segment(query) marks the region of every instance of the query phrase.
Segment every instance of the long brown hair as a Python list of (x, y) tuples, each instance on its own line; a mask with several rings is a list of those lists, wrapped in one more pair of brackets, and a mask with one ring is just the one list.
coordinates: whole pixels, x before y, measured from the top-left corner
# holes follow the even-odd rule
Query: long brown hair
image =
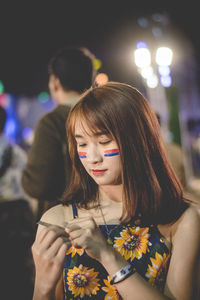
[(114, 82), (109, 82), (102, 86), (90, 89), (83, 94), (80, 100), (72, 109), (68, 117), (67, 124), (67, 132), (70, 156), (72, 160), (73, 169), (70, 187), (62, 199), (65, 204), (75, 202), (80, 207), (89, 208), (88, 204), (97, 200), (98, 194), (98, 186), (85, 170), (81, 163), (77, 153), (75, 137), (75, 125), (77, 121), (85, 121), (90, 129), (94, 132), (98, 130), (109, 133), (114, 138), (118, 145), (122, 164), (122, 182), (124, 191), (122, 220), (129, 220), (134, 217), (140, 219), (142, 223), (149, 224), (167, 224), (176, 220), (182, 213), (188, 205), (184, 200), (181, 184), (174, 173), (165, 153), (160, 132), (160, 127), (156, 116), (145, 97), (135, 88), (127, 84)]

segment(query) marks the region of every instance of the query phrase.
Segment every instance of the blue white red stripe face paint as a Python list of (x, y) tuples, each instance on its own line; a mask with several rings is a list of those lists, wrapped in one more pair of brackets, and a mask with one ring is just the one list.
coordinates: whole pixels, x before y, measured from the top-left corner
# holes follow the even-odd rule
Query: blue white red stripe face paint
[(107, 185), (117, 185), (122, 183), (121, 179), (122, 175), (122, 171), (120, 153), (119, 146), (110, 134), (104, 134), (104, 132), (99, 131), (96, 133), (92, 132), (87, 123), (83, 120), (77, 120), (75, 126), (75, 135), (77, 155), (80, 159), (80, 163), (84, 167), (86, 171), (96, 183), (96, 184), (100, 186)]
[(81, 158), (82, 159), (87, 157), (87, 152), (78, 152), (79, 158)]
[(106, 150), (104, 151), (104, 155), (105, 157), (109, 157), (119, 155), (119, 149), (109, 149), (111, 150)]

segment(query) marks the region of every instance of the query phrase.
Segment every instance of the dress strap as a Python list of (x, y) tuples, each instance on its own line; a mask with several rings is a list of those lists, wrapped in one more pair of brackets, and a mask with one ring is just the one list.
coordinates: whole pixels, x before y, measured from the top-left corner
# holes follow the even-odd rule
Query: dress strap
[(73, 217), (73, 218), (77, 218), (78, 217), (78, 213), (77, 208), (75, 204), (76, 203), (72, 203)]

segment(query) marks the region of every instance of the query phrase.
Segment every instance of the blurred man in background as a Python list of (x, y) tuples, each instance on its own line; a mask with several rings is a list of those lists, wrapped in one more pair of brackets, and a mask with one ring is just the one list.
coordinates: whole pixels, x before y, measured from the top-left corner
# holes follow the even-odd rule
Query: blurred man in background
[(28, 155), (28, 161), (24, 169), (22, 179), (22, 183), (25, 190), (30, 196), (38, 200), (38, 214), (37, 218), (40, 218), (41, 214), (48, 208), (58, 203), (59, 199), (69, 184), (71, 173), (71, 161), (68, 152), (65, 124), (70, 109), (79, 99), (81, 94), (87, 89), (91, 87), (94, 82), (95, 78), (94, 59), (95, 57), (88, 49), (80, 47), (65, 47), (57, 52), (50, 60), (48, 65), (49, 77), (49, 88), (51, 96), (56, 101), (57, 106), (54, 110), (42, 117), (35, 129), (34, 140)]

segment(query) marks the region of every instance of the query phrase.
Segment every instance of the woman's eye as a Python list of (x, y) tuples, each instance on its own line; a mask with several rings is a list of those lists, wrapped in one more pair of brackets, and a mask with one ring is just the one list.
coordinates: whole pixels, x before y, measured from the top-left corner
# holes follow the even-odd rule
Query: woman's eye
[(111, 141), (112, 140), (107, 140), (109, 141), (100, 142), (100, 144), (105, 145), (110, 143)]
[(79, 144), (78, 147), (85, 147), (87, 145), (85, 144)]

